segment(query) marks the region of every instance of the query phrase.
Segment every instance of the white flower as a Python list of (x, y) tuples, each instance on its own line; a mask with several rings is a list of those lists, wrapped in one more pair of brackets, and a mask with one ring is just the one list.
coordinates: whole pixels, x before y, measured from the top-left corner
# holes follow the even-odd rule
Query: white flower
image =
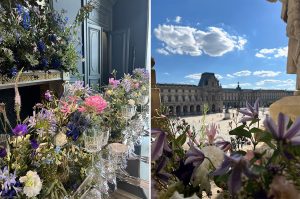
[(57, 146), (62, 146), (66, 144), (67, 142), (67, 137), (65, 133), (61, 132), (57, 134), (54, 139), (54, 144)]
[(135, 104), (135, 101), (133, 99), (129, 99), (131, 100), (128, 100), (128, 104), (132, 106), (136, 105)]
[[(201, 185), (201, 190), (206, 190), (204, 191), (209, 192), (211, 191), (211, 187), (209, 178), (209, 174), (210, 172), (213, 168), (211, 164), (208, 159), (204, 159), (204, 160), (200, 166), (194, 170), (194, 173), (191, 182), (194, 186)], [(220, 167), (224, 159), (224, 153), (222, 150), (215, 146), (207, 146), (200, 149), (204, 153), (205, 157), (208, 157), (216, 168)]]
[(34, 197), (38, 195), (40, 192), (42, 188), (42, 183), (40, 178), (37, 172), (29, 171), (26, 174), (26, 176), (20, 177), (20, 182), (24, 184), (24, 186), (23, 191), (26, 196), (30, 198), (30, 197)]

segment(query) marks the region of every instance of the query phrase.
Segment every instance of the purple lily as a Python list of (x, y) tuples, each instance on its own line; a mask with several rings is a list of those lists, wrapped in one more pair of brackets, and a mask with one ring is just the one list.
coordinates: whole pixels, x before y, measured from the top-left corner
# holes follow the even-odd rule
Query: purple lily
[(293, 145), (300, 145), (300, 117), (293, 123), (289, 129), (288, 130), (289, 117), (283, 114), (284, 113), (279, 113), (278, 118), (278, 125), (276, 125), (273, 119), (269, 117), (266, 118), (264, 122), (264, 125), (269, 132), (272, 133), (273, 137), (277, 140), (282, 140), (286, 142), (290, 143)]
[(249, 166), (249, 162), (242, 156), (238, 154), (233, 154), (233, 155), (229, 157), (225, 155), (224, 157), (225, 157), (223, 162), (220, 167), (212, 173), (212, 175), (217, 176), (226, 174), (229, 171), (231, 171), (227, 184), (228, 184), (228, 188), (231, 194), (236, 194), (240, 189), (242, 185), (242, 174), (243, 174), (249, 178), (255, 177), (255, 174), (250, 171)]
[(27, 134), (28, 131), (27, 126), (28, 125), (22, 124), (18, 124), (13, 130), (13, 134), (17, 136), (22, 136), (26, 134)]
[(166, 138), (167, 138), (167, 134), (164, 132), (158, 129), (152, 129), (151, 132), (152, 136), (155, 137), (155, 141), (152, 144), (151, 150), (151, 154), (152, 160), (156, 160), (160, 157), (161, 157), (164, 150), (170, 152), (171, 152), (171, 150), (169, 146)]
[(192, 163), (194, 167), (197, 167), (201, 165), (204, 160), (205, 156), (200, 150), (197, 146), (196, 148), (193, 144), (191, 144), (189, 149), (186, 154), (187, 158), (185, 161), (185, 165), (188, 164)]
[(255, 102), (253, 108), (247, 101), (246, 106), (246, 108), (241, 109), (238, 111), (244, 115), (242, 119), (239, 121), (242, 123), (244, 123), (248, 121), (252, 121), (254, 119), (258, 119), (259, 113), (259, 97)]

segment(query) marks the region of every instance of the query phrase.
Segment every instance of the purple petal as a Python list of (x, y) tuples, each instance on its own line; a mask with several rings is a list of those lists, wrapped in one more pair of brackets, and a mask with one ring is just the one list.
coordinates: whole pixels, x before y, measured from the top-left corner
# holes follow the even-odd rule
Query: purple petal
[(294, 137), (290, 140), (292, 145), (300, 145), (300, 136), (295, 136), (297, 137)]
[(212, 175), (215, 176), (222, 175), (224, 174), (229, 170), (231, 161), (230, 162), (230, 158), (228, 156), (224, 155), (224, 159), (220, 167), (213, 172)]
[(234, 195), (235, 194), (240, 190), (242, 183), (242, 167), (236, 166), (238, 167), (233, 168), (231, 175), (229, 177), (228, 182), (228, 186), (230, 193)]
[(196, 156), (189, 156), (185, 161), (184, 163), (185, 165), (191, 163), (195, 164), (194, 163), (202, 160), (201, 159), (201, 158)]
[(286, 128), (285, 130), (285, 128), (287, 124), (286, 123), (286, 119), (287, 115), (286, 117), (283, 113), (280, 112), (278, 116), (278, 130), (279, 138), (280, 138), (282, 139), (285, 133)]
[(252, 117), (254, 115), (249, 111), (247, 110), (249, 109), (240, 109), (239, 112), (245, 115)]
[(296, 136), (300, 135), (300, 118), (297, 118), (297, 119), (288, 130), (286, 133), (285, 138), (286, 139), (291, 139), (295, 136)]
[(275, 138), (279, 138), (279, 135), (277, 131), (276, 125), (273, 120), (269, 117), (267, 117), (264, 122), (264, 125), (269, 132), (272, 133)]
[(244, 123), (248, 121), (252, 121), (254, 119), (251, 117), (244, 117), (238, 122), (243, 123)]
[(160, 133), (163, 133), (163, 131), (159, 129), (151, 129), (151, 136), (154, 137), (158, 136)]
[(166, 134), (164, 140), (164, 145), (163, 149), (166, 151), (171, 152), (172, 151), (168, 144), (167, 140), (166, 139)]
[(152, 160), (156, 160), (162, 155), (163, 151), (164, 144), (165, 134), (163, 133), (161, 133), (155, 140), (152, 144), (151, 149), (151, 154)]
[(254, 111), (253, 107), (247, 102), (246, 101), (246, 106), (249, 111), (253, 113)]

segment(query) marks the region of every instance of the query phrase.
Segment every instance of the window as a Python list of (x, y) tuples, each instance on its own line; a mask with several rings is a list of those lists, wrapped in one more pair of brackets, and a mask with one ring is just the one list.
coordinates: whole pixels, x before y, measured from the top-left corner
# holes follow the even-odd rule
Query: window
[(171, 100), (171, 96), (168, 96), (168, 102), (171, 102), (172, 98)]

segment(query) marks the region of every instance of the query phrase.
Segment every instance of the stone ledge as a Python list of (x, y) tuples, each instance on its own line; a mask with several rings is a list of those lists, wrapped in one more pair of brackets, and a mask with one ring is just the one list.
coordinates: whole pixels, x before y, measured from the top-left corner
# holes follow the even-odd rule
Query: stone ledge
[(269, 110), (270, 112), (270, 116), (271, 116), (273, 120), (277, 121), (278, 114), (281, 112), (289, 116), (293, 121), (300, 116), (300, 96), (287, 96), (289, 97), (285, 97), (275, 102), (271, 105)]

